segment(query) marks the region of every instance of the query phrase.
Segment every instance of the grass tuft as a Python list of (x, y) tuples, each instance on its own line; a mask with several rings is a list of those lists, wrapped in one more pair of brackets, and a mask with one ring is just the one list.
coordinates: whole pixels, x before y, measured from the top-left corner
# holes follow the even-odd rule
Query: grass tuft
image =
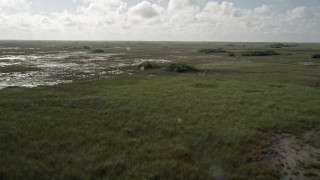
[(168, 65), (166, 69), (168, 71), (176, 72), (180, 73), (193, 72), (197, 72), (201, 71), (193, 66), (187, 65), (188, 64), (178, 63), (173, 63), (169, 65)]
[(281, 54), (272, 50), (266, 50), (264, 51), (247, 51), (242, 53), (243, 56), (268, 56), (275, 55), (279, 55)]
[(157, 63), (152, 62), (148, 61), (146, 61), (142, 63), (137, 67), (140, 69), (146, 70), (151, 69), (158, 69), (162, 67)]
[(104, 53), (104, 50), (100, 49), (96, 49), (91, 52), (93, 53)]
[(227, 51), (221, 48), (216, 48), (218, 49), (203, 49), (199, 50), (199, 52), (204, 53), (210, 54), (211, 53), (222, 53), (227, 52)]

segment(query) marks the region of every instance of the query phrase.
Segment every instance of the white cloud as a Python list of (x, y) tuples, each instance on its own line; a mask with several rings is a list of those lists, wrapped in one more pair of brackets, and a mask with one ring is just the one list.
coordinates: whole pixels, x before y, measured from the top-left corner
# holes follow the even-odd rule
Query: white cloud
[[(320, 40), (319, 38), (311, 38), (310, 31), (313, 36), (319, 37), (320, 15), (317, 8), (313, 8), (301, 6), (283, 12), (273, 11), (273, 5), (263, 5), (250, 9), (239, 8), (231, 2), (225, 1), (221, 3), (210, 1), (201, 9), (198, 0), (170, 0), (167, 7), (162, 6), (146, 1), (142, 1), (134, 5), (130, 5), (123, 0), (72, 0), (79, 6), (76, 12), (68, 11), (44, 14), (40, 13), (32, 13), (24, 10), (29, 7), (32, 1), (24, 0), (0, 0), (0, 9), (5, 9), (0, 12), (0, 38), (6, 38), (11, 39), (20, 38), (27, 39), (31, 37), (38, 39), (44, 38), (55, 39), (90, 39), (133, 40), (217, 40), (221, 41), (225, 40), (236, 41), (266, 41), (273, 40), (275, 41), (296, 40), (291, 37), (296, 37), (301, 34), (305, 34), (306, 40)], [(18, 7), (23, 10), (14, 9)]]
[(165, 10), (161, 7), (155, 4), (152, 4), (146, 1), (142, 1), (142, 2), (134, 6), (129, 9), (129, 13), (134, 16), (135, 15), (137, 15), (143, 18), (152, 18), (160, 15), (165, 13)]
[(175, 14), (181, 11), (197, 12), (199, 9), (199, 5), (198, 0), (170, 0), (168, 4), (168, 12), (172, 14)]
[(104, 15), (118, 7), (119, 7), (124, 3), (120, 0), (78, 0), (83, 3), (84, 3), (82, 6), (78, 7), (78, 11), (79, 13), (92, 14), (97, 14)]
[(29, 9), (32, 3), (30, 0), (0, 0), (0, 11), (4, 12), (7, 11), (18, 10)]
[(127, 12), (128, 8), (128, 4), (123, 2), (122, 1), (120, 5), (117, 9), (117, 12), (121, 14)]
[(287, 12), (287, 20), (291, 21), (302, 18), (305, 14), (306, 16), (306, 7), (300, 6), (298, 7), (297, 7), (294, 9)]
[(264, 4), (264, 5), (261, 6), (254, 9), (254, 12), (260, 14), (264, 14), (269, 12), (270, 11), (270, 7)]

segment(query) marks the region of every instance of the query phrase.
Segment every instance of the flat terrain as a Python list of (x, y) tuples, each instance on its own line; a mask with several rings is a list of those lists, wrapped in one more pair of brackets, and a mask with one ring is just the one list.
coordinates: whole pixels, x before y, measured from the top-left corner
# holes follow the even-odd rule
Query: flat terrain
[[(312, 54), (320, 53), (320, 44), (293, 44), (280, 48), (272, 48), (272, 43), (142, 42), (126, 42), (0, 41), (0, 137), (0, 179), (291, 179), (320, 179), (320, 59), (311, 58)], [(197, 68), (199, 72), (181, 73), (166, 71), (168, 64), (177, 62), (187, 64)], [(272, 50), (280, 54), (269, 56), (242, 56), (242, 52)], [(163, 68), (140, 71), (137, 66), (144, 61), (152, 61)], [(200, 53), (200, 49), (217, 49), (222, 48), (228, 52)], [(105, 53), (91, 53), (96, 49), (102, 49)]]

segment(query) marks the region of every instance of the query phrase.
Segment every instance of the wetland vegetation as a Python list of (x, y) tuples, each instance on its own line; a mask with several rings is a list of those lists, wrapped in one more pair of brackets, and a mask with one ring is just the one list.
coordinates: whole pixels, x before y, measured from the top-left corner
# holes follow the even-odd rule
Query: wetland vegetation
[[(320, 178), (319, 168), (320, 164), (319, 140), (320, 136), (320, 61), (310, 57), (319, 51), (320, 44), (301, 44), (272, 51), (269, 43), (231, 43), (163, 42), (135, 42), (37, 41), (1, 41), (0, 46), (0, 84), (3, 88), (0, 93), (0, 179), (241, 179)], [(202, 49), (217, 49), (221, 47), (237, 56), (231, 56), (227, 53), (209, 54), (198, 53)], [(91, 49), (102, 49), (103, 53), (91, 53)], [(16, 87), (31, 84), (36, 84), (34, 88)], [(145, 67), (149, 71), (141, 71), (138, 65)], [(297, 164), (292, 164), (292, 157), (296, 160)], [(48, 81), (56, 85), (49, 86)], [(248, 52), (248, 56), (240, 55)]]

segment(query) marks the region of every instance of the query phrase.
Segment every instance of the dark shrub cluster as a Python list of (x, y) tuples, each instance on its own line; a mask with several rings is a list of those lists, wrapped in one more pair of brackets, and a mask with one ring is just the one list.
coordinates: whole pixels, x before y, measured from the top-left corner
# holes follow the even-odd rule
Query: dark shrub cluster
[(228, 56), (234, 56), (236, 55), (232, 52), (228, 52)]
[(281, 54), (272, 50), (266, 50), (264, 51), (247, 51), (242, 53), (243, 56), (269, 56), (273, 55), (277, 55)]
[(167, 71), (178, 72), (178, 73), (191, 72), (198, 72), (200, 71), (196, 68), (192, 66), (181, 63), (173, 63), (171, 64), (167, 67)]
[(104, 50), (100, 49), (96, 49), (91, 52), (93, 53), (104, 53)]
[(154, 62), (147, 61), (142, 63), (137, 67), (140, 69), (157, 69), (161, 67), (159, 64), (154, 63)]
[(202, 53), (208, 53), (206, 54), (213, 53), (222, 53), (227, 52), (227, 51), (221, 48), (217, 48), (219, 49), (202, 49), (198, 51)]
[(284, 44), (280, 43), (275, 43), (277, 44), (272, 44), (271, 47), (274, 48), (279, 48), (286, 47)]
[(298, 46), (298, 44), (288, 45), (280, 43), (274, 43), (276, 44), (272, 44), (271, 47), (272, 48), (278, 48), (287, 47), (291, 47)]
[(83, 49), (92, 49), (88, 46), (84, 46)]
[(320, 58), (320, 53), (315, 53), (317, 54), (314, 54), (310, 57), (315, 58)]

